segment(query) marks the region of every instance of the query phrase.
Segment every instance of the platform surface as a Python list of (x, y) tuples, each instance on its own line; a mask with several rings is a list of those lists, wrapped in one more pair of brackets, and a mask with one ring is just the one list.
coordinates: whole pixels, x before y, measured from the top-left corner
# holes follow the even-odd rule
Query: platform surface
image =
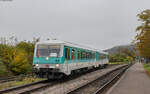
[(105, 94), (150, 94), (150, 79), (147, 75), (142, 64), (140, 63), (135, 63), (134, 65), (127, 70), (120, 80), (121, 81), (119, 81)]

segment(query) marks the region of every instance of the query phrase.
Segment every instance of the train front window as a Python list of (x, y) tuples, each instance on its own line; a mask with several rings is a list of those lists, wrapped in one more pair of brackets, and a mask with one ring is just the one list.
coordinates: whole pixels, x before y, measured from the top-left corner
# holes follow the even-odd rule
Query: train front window
[(37, 55), (36, 53), (37, 57), (46, 57), (44, 56), (53, 57), (59, 57), (60, 55), (60, 45), (38, 45), (37, 48)]

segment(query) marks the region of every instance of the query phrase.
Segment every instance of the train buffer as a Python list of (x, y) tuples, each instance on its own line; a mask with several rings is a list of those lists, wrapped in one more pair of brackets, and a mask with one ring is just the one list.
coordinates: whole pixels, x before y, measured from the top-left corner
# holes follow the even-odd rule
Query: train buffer
[(142, 64), (140, 63), (136, 63), (131, 67), (129, 68), (118, 82), (111, 88), (110, 89), (106, 94), (150, 94), (150, 79), (147, 75)]

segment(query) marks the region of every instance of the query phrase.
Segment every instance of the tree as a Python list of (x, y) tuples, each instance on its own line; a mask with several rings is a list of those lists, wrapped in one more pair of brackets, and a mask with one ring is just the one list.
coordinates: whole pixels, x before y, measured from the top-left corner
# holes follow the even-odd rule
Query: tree
[(127, 48), (121, 48), (123, 49), (119, 49), (117, 53), (111, 54), (109, 56), (109, 61), (112, 62), (132, 62), (135, 58), (134, 50), (131, 51)]
[(0, 44), (0, 62), (3, 62), (5, 66), (6, 66), (8, 70), (11, 70), (9, 66), (9, 63), (13, 61), (13, 51), (14, 47), (3, 44)]
[(13, 60), (9, 65), (11, 69), (11, 71), (12, 71), (17, 74), (21, 74), (21, 73), (25, 74), (31, 71), (31, 65), (28, 63), (27, 54), (23, 49), (14, 48), (13, 51)]
[(22, 49), (27, 53), (27, 57), (25, 58), (27, 58), (29, 63), (32, 64), (33, 59), (34, 47), (34, 43), (29, 42), (25, 42), (23, 41), (19, 43), (16, 45), (16, 48)]
[(138, 32), (135, 38), (136, 39), (135, 42), (137, 46), (138, 52), (139, 50), (140, 55), (146, 58), (150, 58), (150, 10), (147, 9), (147, 10), (142, 11), (141, 13), (137, 15), (139, 19), (138, 19), (141, 23), (141, 25), (136, 28), (136, 32), (137, 30)]
[[(25, 74), (32, 71), (31, 68), (32, 70), (32, 63), (31, 65), (33, 54), (34, 53), (32, 53), (34, 48), (29, 44), (29, 45), (26, 43), (21, 43), (16, 46), (7, 45), (3, 44), (0, 44), (0, 62), (1, 62), (6, 66), (7, 70), (11, 71), (15, 74), (23, 74), (21, 73)], [(30, 52), (31, 50), (32, 52)], [(32, 58), (29, 58), (30, 57)]]

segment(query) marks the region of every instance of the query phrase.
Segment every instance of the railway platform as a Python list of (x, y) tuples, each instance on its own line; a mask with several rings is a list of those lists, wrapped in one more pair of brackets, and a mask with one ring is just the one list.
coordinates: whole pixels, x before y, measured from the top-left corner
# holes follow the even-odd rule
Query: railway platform
[(140, 63), (136, 63), (131, 67), (129, 68), (117, 83), (111, 88), (110, 89), (106, 94), (150, 94), (150, 79), (147, 75), (142, 64)]

